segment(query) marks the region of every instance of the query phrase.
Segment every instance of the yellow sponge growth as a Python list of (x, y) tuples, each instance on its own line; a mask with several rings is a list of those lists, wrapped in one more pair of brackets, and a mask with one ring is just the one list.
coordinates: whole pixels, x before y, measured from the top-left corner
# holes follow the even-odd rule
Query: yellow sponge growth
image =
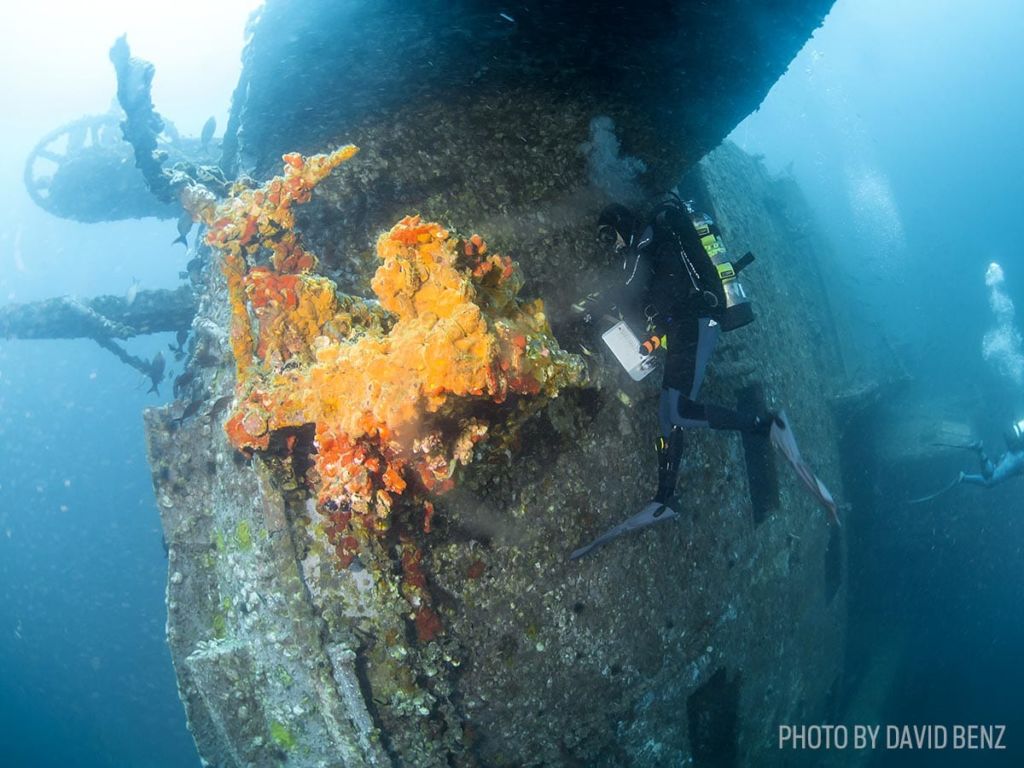
[[(236, 408), (225, 426), (231, 442), (242, 451), (269, 450), (275, 435), (283, 436), (284, 450), (292, 449), (297, 429), (313, 424), (315, 440), (313, 483), (321, 508), (333, 518), (336, 544), (343, 563), (352, 557), (362, 536), (384, 529), (394, 497), (410, 489), (442, 491), (450, 487), (455, 466), (472, 460), (472, 446), (487, 434), (491, 425), (470, 407), (482, 400), (503, 404), (511, 396), (555, 396), (561, 388), (585, 382), (583, 360), (560, 349), (550, 332), (541, 301), (523, 302), (517, 298), (523, 280), (511, 259), (490, 253), (478, 234), (463, 240), (439, 225), (409, 215), (378, 239), (377, 252), (382, 262), (371, 283), (379, 302), (340, 295), (330, 280), (310, 273), (316, 258), (301, 248), (290, 206), (308, 200), (313, 185), (356, 150), (349, 147), (326, 157), (285, 156), (286, 174), (200, 214), (211, 221), (208, 242), (223, 253), (232, 311), (232, 339), (237, 368)], [(506, 420), (508, 406), (494, 418)]]

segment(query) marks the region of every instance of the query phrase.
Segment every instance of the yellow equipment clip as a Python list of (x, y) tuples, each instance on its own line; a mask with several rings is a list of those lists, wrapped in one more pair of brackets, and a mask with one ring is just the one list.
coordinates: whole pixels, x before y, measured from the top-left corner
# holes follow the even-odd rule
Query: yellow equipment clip
[(700, 238), (701, 243), (709, 257), (713, 258), (726, 250), (721, 240), (717, 235), (710, 234)]

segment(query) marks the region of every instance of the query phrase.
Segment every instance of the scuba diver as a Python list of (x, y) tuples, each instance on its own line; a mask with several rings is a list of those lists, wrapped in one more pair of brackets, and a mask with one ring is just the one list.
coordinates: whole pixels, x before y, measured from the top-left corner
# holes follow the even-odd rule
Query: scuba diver
[[(707, 367), (721, 334), (749, 324), (754, 318), (750, 303), (736, 275), (755, 259), (750, 252), (732, 263), (712, 218), (674, 194), (657, 206), (646, 223), (620, 203), (607, 206), (600, 214), (597, 233), (601, 242), (613, 248), (622, 261), (625, 283), (603, 295), (593, 294), (572, 308), (588, 322), (599, 306), (606, 312), (615, 307), (628, 319), (604, 334), (606, 342), (635, 380), (643, 377), (653, 363), (652, 352), (664, 347), (665, 357), (658, 416), (661, 435), (657, 440), (658, 486), (655, 496), (638, 514), (571, 554), (572, 560), (581, 557), (624, 533), (678, 516), (675, 491), (684, 445), (684, 429), (702, 428), (737, 431), (769, 436), (790, 462), (811, 491), (835, 514), (835, 505), (829, 493), (802, 460), (783, 413), (746, 413), (698, 400)], [(631, 332), (623, 331), (636, 350), (634, 360), (618, 352), (607, 336), (623, 327), (642, 323), (646, 328), (646, 340), (640, 345)]]
[(1012, 476), (1024, 474), (1024, 419), (1016, 422), (1012, 427), (1010, 432), (1003, 434), (1007, 450), (994, 465), (991, 459), (986, 455), (982, 441), (970, 446), (978, 452), (980, 467), (980, 474), (968, 474), (961, 471), (958, 477), (958, 483), (991, 487), (999, 484)]
[(734, 274), (754, 260), (750, 254), (734, 266), (725, 258), (721, 260), (726, 269), (721, 271), (715, 257), (726, 253), (711, 217), (696, 211), (693, 205), (672, 197), (657, 207), (646, 226), (622, 205), (615, 204), (603, 209), (598, 222), (598, 238), (622, 257), (626, 280), (614, 299), (625, 314), (641, 314), (647, 330), (644, 353), (663, 347), (665, 352), (661, 394), (659, 402), (658, 489), (653, 501), (672, 507), (684, 442), (683, 429), (699, 428), (753, 432), (767, 436), (774, 415), (743, 414), (720, 405), (698, 402), (707, 367), (722, 332), (741, 327), (754, 320), (752, 308)]
[(977, 452), (981, 471), (976, 474), (969, 474), (961, 471), (956, 479), (940, 490), (926, 496), (910, 500), (909, 504), (916, 504), (932, 500), (961, 484), (972, 485), (991, 488), (1016, 475), (1024, 475), (1024, 418), (1012, 425), (1011, 430), (1003, 435), (1007, 451), (994, 463), (987, 455), (981, 441), (964, 446), (949, 446), (967, 448)]

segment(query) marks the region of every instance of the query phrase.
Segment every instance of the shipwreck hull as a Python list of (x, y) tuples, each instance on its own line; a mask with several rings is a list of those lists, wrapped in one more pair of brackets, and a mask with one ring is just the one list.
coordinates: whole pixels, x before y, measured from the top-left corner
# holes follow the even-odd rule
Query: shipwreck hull
[[(433, 499), (437, 514), (429, 534), (413, 514), (397, 513), (390, 532), (364, 546), (352, 567), (340, 566), (298, 468), (271, 456), (244, 457), (228, 444), (216, 406), (183, 420), (179, 405), (146, 414), (151, 466), (169, 550), (168, 636), (190, 727), (203, 760), (212, 765), (436, 766), (591, 765), (783, 765), (772, 741), (778, 723), (822, 718), (838, 693), (845, 629), (845, 541), (781, 466), (777, 474), (764, 446), (719, 433), (689, 434), (680, 482), (684, 519), (620, 541), (577, 563), (567, 553), (639, 508), (654, 488), (657, 382), (634, 383), (598, 354), (586, 388), (563, 390), (503, 444), (482, 447), (478, 461), (459, 472), (456, 489)], [(698, 162), (758, 102), (830, 5), (792, 2), (754, 20), (736, 4), (721, 4), (690, 28), (697, 4), (682, 3), (620, 36), (601, 12), (572, 27), (553, 4), (539, 4), (534, 18), (472, 2), (453, 16), (425, 3), (399, 17), (393, 3), (298, 4), (270, 1), (246, 54), (246, 100), (238, 106), (241, 158), (261, 176), (277, 170), (282, 150), (319, 151), (352, 141), (362, 150), (318, 187), (310, 204), (297, 212), (298, 227), (326, 273), (346, 291), (366, 296), (374, 268), (373, 240), (403, 215), (415, 212), (465, 233), (480, 232), (494, 249), (517, 259), (528, 279), (524, 294), (542, 297), (562, 346), (574, 351), (582, 336), (567, 324), (569, 303), (620, 275), (595, 255), (593, 220), (611, 192), (595, 169), (593, 118), (613, 117), (619, 155), (644, 161), (627, 192), (641, 197), (675, 183), (689, 167), (685, 188), (711, 206), (731, 250), (759, 256), (744, 280), (755, 299), (759, 322), (722, 339), (703, 397), (728, 404), (756, 398), (788, 408), (801, 444), (825, 482), (840, 496), (834, 430), (823, 397), (838, 361), (816, 259), (805, 231), (810, 216), (793, 183), (771, 179), (760, 163), (727, 145)], [(213, 402), (232, 392), (234, 368), (227, 339), (228, 309), (223, 276), (215, 263), (205, 270), (195, 326), (207, 357), (193, 384)], [(419, 570), (441, 625), (424, 632), (403, 582), (403, 548), (411, 541), (422, 554)], [(751, 43), (730, 49), (728, 68), (710, 52), (727, 38)], [(663, 87), (659, 105), (628, 81)], [(579, 50), (577, 33), (598, 42)]]
[[(457, 489), (436, 499), (438, 519), (429, 535), (404, 524), (425, 552), (424, 567), (444, 631), (426, 644), (416, 640), (410, 604), (401, 594), (394, 538), (360, 553), (360, 566), (345, 570), (335, 563), (315, 509), (291, 474), (272, 462), (246, 461), (227, 442), (216, 414), (179, 425), (166, 410), (147, 414), (151, 461), (169, 549), (168, 633), (189, 721), (203, 758), (215, 765), (644, 765), (677, 764), (690, 756), (703, 765), (784, 764), (771, 742), (776, 724), (823, 716), (839, 692), (845, 620), (845, 568), (842, 538), (784, 469), (749, 485), (743, 441), (717, 432), (691, 436), (680, 482), (685, 518), (624, 540), (579, 563), (567, 560), (568, 552), (642, 505), (652, 487), (657, 385), (631, 383), (606, 360), (593, 389), (566, 392), (526, 426), (502, 462), (468, 468)], [(699, 173), (733, 247), (758, 249), (759, 265), (748, 281), (761, 315), (756, 325), (727, 337), (712, 368), (706, 398), (727, 403), (758, 389), (774, 404), (789, 406), (805, 450), (828, 485), (838, 489), (835, 437), (821, 392), (823, 380), (805, 373), (836, 366), (814, 284), (815, 254), (801, 249), (792, 223), (749, 202), (793, 191), (735, 148), (725, 147), (701, 164)], [(751, 464), (765, 461), (748, 445)]]

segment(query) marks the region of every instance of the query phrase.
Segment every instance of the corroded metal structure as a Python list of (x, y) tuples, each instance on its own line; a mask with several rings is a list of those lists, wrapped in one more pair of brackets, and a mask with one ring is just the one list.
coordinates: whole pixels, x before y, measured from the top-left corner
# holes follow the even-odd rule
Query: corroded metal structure
[[(84, 117), (61, 126), (46, 134), (29, 153), (24, 172), (24, 182), (29, 195), (36, 204), (54, 215), (85, 222), (93, 222), (145, 217), (174, 218), (181, 212), (174, 207), (156, 200), (148, 191), (133, 161), (131, 146), (122, 139), (120, 125), (121, 116), (114, 111), (105, 114)], [(169, 156), (177, 160), (195, 156), (200, 150), (199, 142), (174, 136), (163, 136), (162, 146)]]
[(36, 339), (79, 338), (108, 339), (125, 339), (140, 335), (165, 332), (185, 332), (190, 328), (196, 309), (191, 286), (182, 286), (173, 291), (165, 290), (140, 291), (129, 299), (117, 296), (102, 296), (86, 301), (67, 296), (24, 304), (12, 304), (0, 308), (0, 336), (7, 338)]

